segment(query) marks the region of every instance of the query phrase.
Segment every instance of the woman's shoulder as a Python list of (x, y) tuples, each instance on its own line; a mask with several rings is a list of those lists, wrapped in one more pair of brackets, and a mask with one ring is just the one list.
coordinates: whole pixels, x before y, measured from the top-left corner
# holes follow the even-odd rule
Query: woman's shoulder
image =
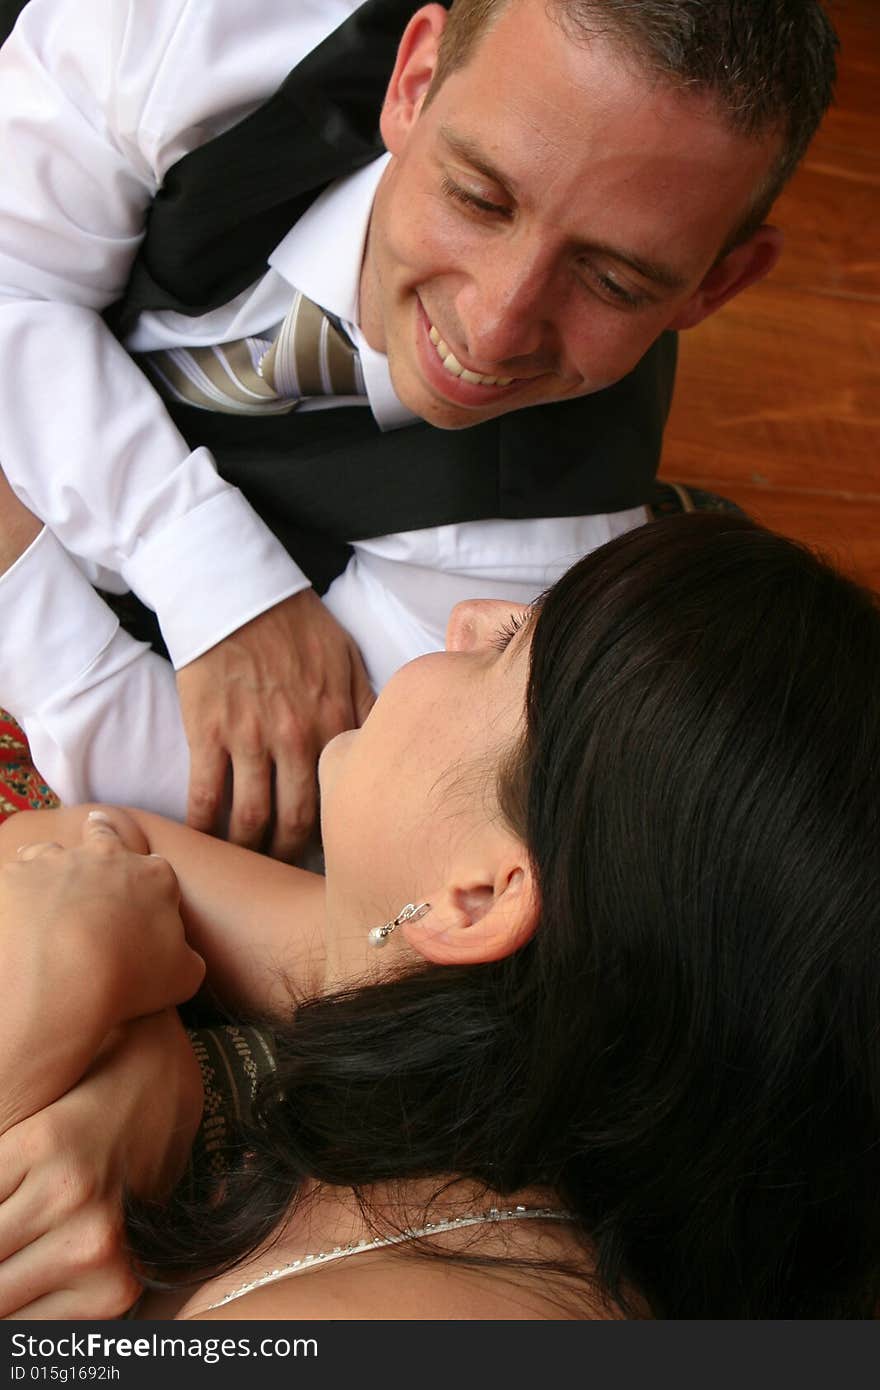
[(470, 1266), (438, 1258), (405, 1258), (382, 1251), (340, 1265), (284, 1277), (213, 1309), (187, 1314), (189, 1320), (391, 1320), (605, 1320), (612, 1316), (579, 1280), (552, 1281), (552, 1288), (543, 1272), (510, 1267), (503, 1269)]

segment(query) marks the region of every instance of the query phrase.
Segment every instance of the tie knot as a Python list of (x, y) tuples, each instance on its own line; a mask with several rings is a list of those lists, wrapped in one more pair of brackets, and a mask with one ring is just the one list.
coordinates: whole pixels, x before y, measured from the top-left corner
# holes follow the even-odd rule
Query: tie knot
[(325, 312), (298, 291), (272, 345), (267, 348), (268, 334), (213, 345), (163, 349), (139, 355), (163, 397), (210, 411), (237, 414), (285, 414), (295, 410), (304, 398), (324, 395), (366, 398), (357, 352), (339, 325)]
[(296, 398), (325, 395), (355, 396), (364, 394), (356, 350), (339, 326), (324, 310), (298, 291), (274, 341), (261, 361), (261, 374), (265, 383), (281, 397)]

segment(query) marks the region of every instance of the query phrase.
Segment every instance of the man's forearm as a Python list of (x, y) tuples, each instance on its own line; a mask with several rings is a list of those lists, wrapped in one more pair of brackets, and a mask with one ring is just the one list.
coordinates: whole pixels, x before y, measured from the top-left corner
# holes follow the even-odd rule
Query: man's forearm
[(37, 536), (42, 528), (41, 523), (21, 502), (0, 470), (0, 573), (5, 573), (24, 552)]

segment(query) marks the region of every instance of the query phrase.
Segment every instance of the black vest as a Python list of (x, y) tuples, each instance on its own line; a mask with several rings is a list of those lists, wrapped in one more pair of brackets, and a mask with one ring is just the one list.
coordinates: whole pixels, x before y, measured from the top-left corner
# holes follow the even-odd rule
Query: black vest
[[(239, 417), (174, 406), (170, 412), (191, 446), (208, 445), (222, 475), (241, 489), (320, 589), (346, 564), (348, 540), (466, 520), (543, 517), (616, 511), (646, 502), (650, 496), (674, 379), (676, 336), (666, 333), (626, 378), (605, 391), (573, 401), (526, 409), (464, 431), (443, 431), (423, 423), (382, 434), (364, 408), (265, 418)], [(146, 233), (124, 299), (107, 314), (112, 327), (122, 334), (145, 308), (170, 308), (195, 315), (227, 302), (266, 271), (267, 256), (328, 182), (369, 162), (382, 150), (377, 120), (399, 37), (416, 6), (411, 0), (369, 0), (295, 68), (271, 99), (232, 129), (192, 152), (169, 171), (150, 211)], [(0, 0), (0, 18), (8, 24), (21, 6), (17, 0)]]

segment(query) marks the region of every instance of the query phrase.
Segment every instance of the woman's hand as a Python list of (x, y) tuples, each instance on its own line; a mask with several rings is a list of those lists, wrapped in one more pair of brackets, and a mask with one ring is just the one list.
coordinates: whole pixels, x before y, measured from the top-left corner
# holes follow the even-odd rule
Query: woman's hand
[(0, 1133), (63, 1095), (85, 1073), (110, 1029), (124, 1021), (149, 1014), (191, 997), (204, 976), (204, 961), (185, 943), (176, 877), (165, 860), (127, 851), (109, 820), (99, 817), (86, 820), (80, 846), (64, 849), (54, 843), (27, 845), (18, 860), (0, 866), (0, 978), (3, 982), (3, 1007), (0, 1013)]
[(203, 1098), (200, 1072), (188, 1040), (174, 1009), (114, 1029), (83, 1081), (52, 1105), (11, 1128), (0, 1140), (0, 1318), (101, 1319), (119, 1316), (136, 1300), (141, 1289), (127, 1258), (122, 1215), (123, 1194), (127, 1189), (142, 1197), (160, 1198), (169, 1192), (184, 1166), (200, 1118)]

